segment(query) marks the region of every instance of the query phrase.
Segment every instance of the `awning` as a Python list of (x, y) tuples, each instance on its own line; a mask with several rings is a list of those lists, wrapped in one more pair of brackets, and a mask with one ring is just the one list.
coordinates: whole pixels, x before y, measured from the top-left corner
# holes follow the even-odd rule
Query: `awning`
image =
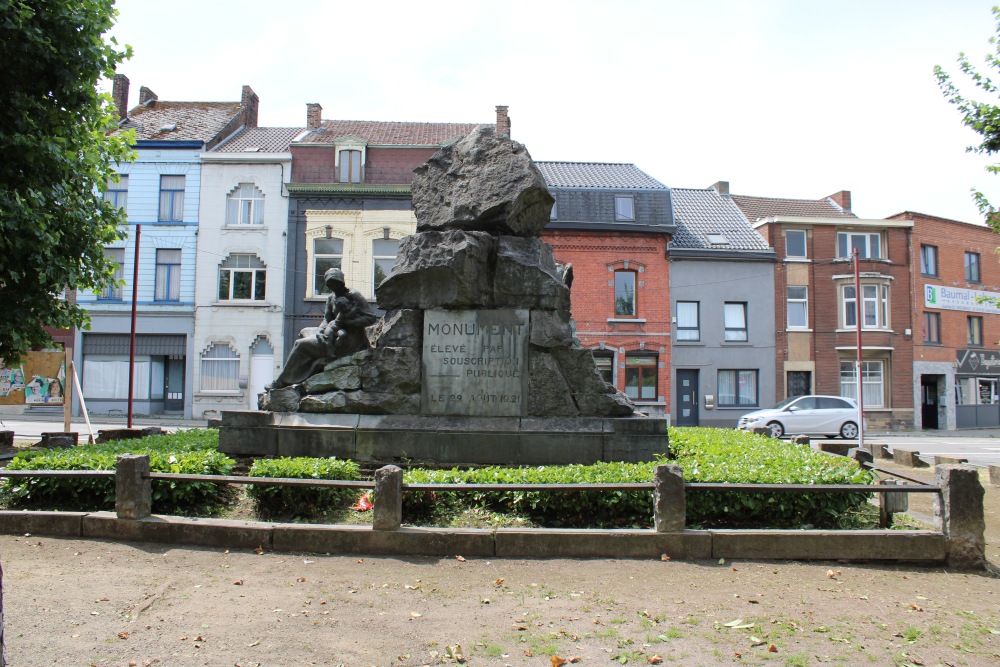
[[(135, 351), (137, 355), (166, 356), (177, 359), (185, 358), (186, 348), (186, 335), (137, 334)], [(129, 334), (92, 334), (84, 333), (83, 338), (83, 355), (95, 354), (129, 356), (130, 338)]]

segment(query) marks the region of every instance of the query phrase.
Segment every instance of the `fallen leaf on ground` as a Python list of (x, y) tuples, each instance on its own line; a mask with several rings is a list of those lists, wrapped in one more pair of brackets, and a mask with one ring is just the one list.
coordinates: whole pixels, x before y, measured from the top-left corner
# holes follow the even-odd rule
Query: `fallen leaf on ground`
[(505, 580), (504, 578), (497, 578), (499, 579), (495, 580), (494, 585), (498, 587), (502, 586), (504, 584)]
[(663, 658), (658, 655), (654, 655), (647, 658), (647, 662), (650, 664), (660, 664), (663, 662)]
[(665, 562), (671, 560), (670, 556), (664, 553), (665, 554), (661, 554), (660, 560)]
[(553, 667), (561, 667), (566, 664), (567, 664), (567, 660), (557, 655), (550, 656), (550, 661)]
[(460, 562), (466, 562), (466, 559), (460, 555), (456, 555), (454, 559)]
[(768, 652), (776, 653), (778, 650), (776, 646), (777, 645), (771, 644), (768, 648)]
[(126, 631), (122, 631), (124, 632), (120, 632), (116, 635), (121, 639), (124, 639), (122, 640), (128, 639), (129, 635), (130, 634)]
[(242, 580), (237, 580), (232, 583), (235, 585), (243, 585), (244, 581), (244, 580), (240, 579)]
[(255, 554), (262, 555), (264, 552), (261, 546), (259, 546), (253, 550)]

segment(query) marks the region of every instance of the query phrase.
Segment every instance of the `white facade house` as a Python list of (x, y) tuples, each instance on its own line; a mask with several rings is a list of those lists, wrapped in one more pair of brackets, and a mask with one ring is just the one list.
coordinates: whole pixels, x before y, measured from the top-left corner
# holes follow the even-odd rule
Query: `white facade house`
[(290, 141), (302, 132), (303, 128), (245, 128), (212, 150), (201, 154), (201, 190), (196, 265), (193, 384), (193, 417), (217, 418), (223, 410), (257, 409), (257, 396), (280, 372), (282, 364), (288, 199), (285, 187), (291, 177)]

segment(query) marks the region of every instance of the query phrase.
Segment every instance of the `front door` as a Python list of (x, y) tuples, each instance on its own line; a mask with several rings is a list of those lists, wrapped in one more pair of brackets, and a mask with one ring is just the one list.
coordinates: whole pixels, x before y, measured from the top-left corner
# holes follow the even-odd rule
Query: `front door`
[(922, 399), (921, 403), (922, 425), (924, 429), (939, 429), (938, 414), (938, 385), (936, 377), (932, 376), (922, 376), (921, 381), (921, 389)]
[(699, 370), (677, 369), (677, 396), (678, 404), (676, 424), (680, 426), (699, 426), (698, 396), (698, 386)]
[(184, 406), (185, 362), (183, 358), (178, 359), (168, 357), (166, 361), (164, 406), (164, 410), (168, 412), (183, 412)]

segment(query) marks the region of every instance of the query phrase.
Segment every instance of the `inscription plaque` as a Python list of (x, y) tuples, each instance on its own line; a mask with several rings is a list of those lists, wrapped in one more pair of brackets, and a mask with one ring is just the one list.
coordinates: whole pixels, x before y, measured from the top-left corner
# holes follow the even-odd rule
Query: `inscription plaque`
[(527, 371), (527, 345), (529, 330), (529, 309), (505, 309), (496, 310), (425, 310), (424, 317), (422, 360), (423, 379), (422, 392), (422, 413), (435, 415), (510, 416), (526, 415)]

